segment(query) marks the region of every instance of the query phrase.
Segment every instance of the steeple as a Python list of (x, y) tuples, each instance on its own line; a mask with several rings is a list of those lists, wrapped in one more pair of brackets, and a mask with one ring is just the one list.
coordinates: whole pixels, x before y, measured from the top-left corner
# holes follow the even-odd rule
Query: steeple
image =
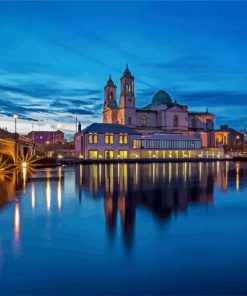
[(121, 78), (121, 91), (119, 107), (122, 111), (122, 115), (119, 121), (123, 124), (128, 126), (131, 127), (135, 127), (135, 106), (134, 85), (134, 77), (131, 73), (127, 64), (124, 72), (122, 77)]
[(105, 95), (104, 96), (104, 107), (115, 108), (117, 108), (116, 95), (116, 87), (110, 75), (105, 87), (104, 90)]
[(111, 77), (111, 73), (107, 82), (107, 86), (114, 87), (114, 83)]
[(128, 64), (126, 64), (126, 68), (123, 74), (122, 78), (126, 77), (130, 78), (134, 78), (131, 73), (128, 67)]

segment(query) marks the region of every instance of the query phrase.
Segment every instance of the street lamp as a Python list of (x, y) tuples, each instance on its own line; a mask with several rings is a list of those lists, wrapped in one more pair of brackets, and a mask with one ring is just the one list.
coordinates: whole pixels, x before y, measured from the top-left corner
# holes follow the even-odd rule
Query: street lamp
[(15, 126), (15, 135), (17, 132), (17, 121), (18, 115), (16, 114), (13, 115)]

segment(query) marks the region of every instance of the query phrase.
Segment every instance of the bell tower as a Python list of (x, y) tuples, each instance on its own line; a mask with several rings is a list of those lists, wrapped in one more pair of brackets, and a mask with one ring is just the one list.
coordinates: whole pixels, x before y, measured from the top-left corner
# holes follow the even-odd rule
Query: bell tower
[(136, 110), (135, 106), (134, 87), (134, 76), (132, 76), (127, 64), (126, 68), (121, 79), (121, 91), (119, 107), (118, 118), (118, 122), (124, 125), (131, 127), (135, 127), (136, 125)]
[(116, 98), (116, 87), (110, 75), (110, 76), (105, 87), (104, 88), (104, 101), (103, 118), (103, 122), (106, 123), (115, 123), (116, 121), (117, 110), (118, 108)]

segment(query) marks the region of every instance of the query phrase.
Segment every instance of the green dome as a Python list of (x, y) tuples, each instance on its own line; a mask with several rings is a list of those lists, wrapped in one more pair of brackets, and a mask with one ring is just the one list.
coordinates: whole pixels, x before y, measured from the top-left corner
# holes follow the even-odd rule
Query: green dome
[(163, 104), (168, 105), (172, 104), (172, 100), (169, 94), (166, 92), (162, 90), (159, 90), (154, 96), (152, 100), (152, 105)]

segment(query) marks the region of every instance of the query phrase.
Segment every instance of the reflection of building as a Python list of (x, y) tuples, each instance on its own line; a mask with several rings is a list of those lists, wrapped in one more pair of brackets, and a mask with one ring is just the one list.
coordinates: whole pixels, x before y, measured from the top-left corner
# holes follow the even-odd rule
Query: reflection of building
[[(112, 235), (116, 229), (119, 216), (126, 239), (131, 239), (136, 218), (136, 209), (139, 207), (145, 207), (161, 221), (166, 221), (174, 212), (186, 210), (189, 203), (197, 203), (207, 205), (213, 203), (214, 197), (214, 184), (225, 190), (228, 185), (228, 172), (229, 168), (227, 162), (201, 163), (186, 163), (179, 163), (119, 164), (103, 164), (81, 165), (77, 167), (76, 181), (80, 189), (79, 194), (79, 199), (81, 199), (81, 195), (89, 190), (92, 195), (97, 198), (104, 197), (104, 211), (106, 220), (107, 228)], [(234, 174), (233, 182), (236, 178)]]

